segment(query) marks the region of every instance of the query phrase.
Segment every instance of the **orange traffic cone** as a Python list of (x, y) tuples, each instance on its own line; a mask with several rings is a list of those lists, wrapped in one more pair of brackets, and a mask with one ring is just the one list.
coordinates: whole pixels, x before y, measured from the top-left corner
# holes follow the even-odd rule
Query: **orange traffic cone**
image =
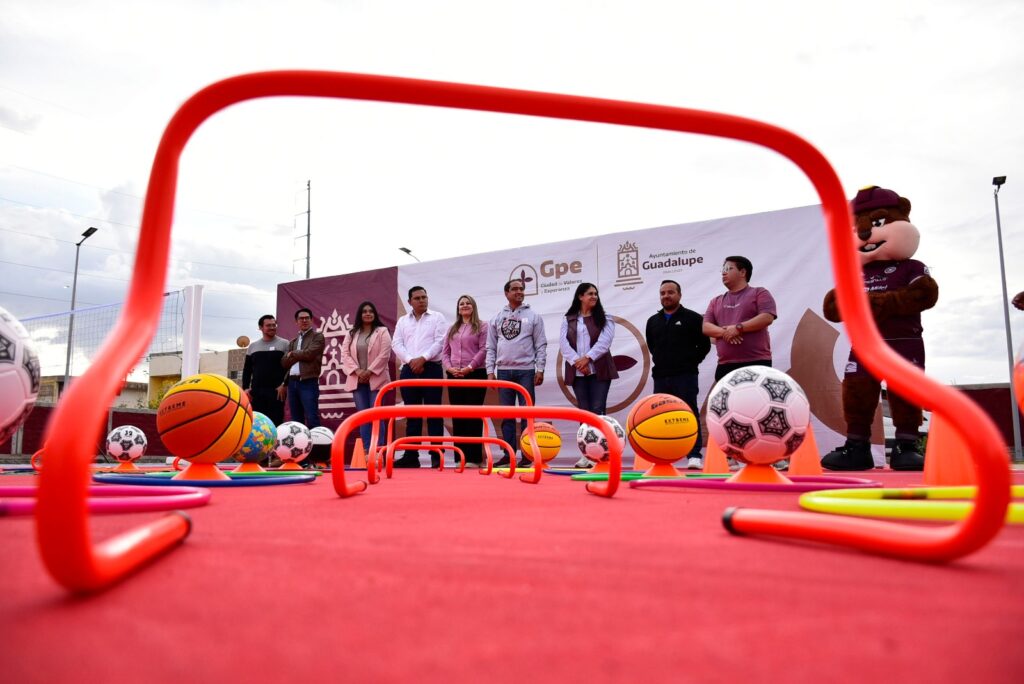
[(355, 444), (351, 460), (350, 467), (355, 468), (367, 468), (366, 454), (361, 437), (356, 437)]
[(633, 461), (632, 469), (636, 471), (646, 471), (655, 465), (653, 462), (649, 461), (638, 454), (636, 454)]
[(813, 426), (809, 424), (803, 442), (791, 456), (788, 471), (788, 475), (809, 476), (815, 476), (824, 474), (820, 462), (820, 456), (814, 435)]
[(192, 463), (188, 467), (171, 478), (173, 480), (207, 480), (214, 481), (231, 479), (214, 463)]
[(759, 464), (747, 464), (726, 481), (734, 483), (777, 484), (792, 484), (792, 481), (777, 471), (771, 465)]
[(937, 413), (933, 413), (926, 447), (923, 482), (927, 486), (977, 486), (977, 478), (969, 454), (969, 447), (949, 422)]
[(118, 466), (114, 468), (112, 472), (121, 473), (131, 473), (136, 474), (144, 472), (141, 468), (138, 467), (134, 461), (121, 461)]
[(237, 473), (256, 472), (265, 472), (267, 471), (256, 462), (242, 462), (233, 472)]
[(704, 460), (703, 472), (710, 474), (726, 474), (730, 472), (727, 458), (715, 440), (709, 435)]

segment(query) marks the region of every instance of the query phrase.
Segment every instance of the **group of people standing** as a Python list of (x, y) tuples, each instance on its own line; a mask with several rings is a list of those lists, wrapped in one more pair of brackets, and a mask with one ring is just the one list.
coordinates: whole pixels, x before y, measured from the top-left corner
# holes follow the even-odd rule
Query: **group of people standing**
[[(359, 304), (356, 321), (341, 348), (342, 371), (359, 411), (372, 406), (381, 387), (390, 380), (388, 368), (391, 352), (398, 358), (401, 378), (468, 380), (497, 379), (519, 384), (534, 401), (536, 387), (542, 385), (547, 358), (547, 342), (543, 318), (525, 302), (525, 282), (514, 278), (503, 285), (507, 304), (488, 321), (481, 320), (475, 298), (463, 294), (457, 299), (454, 322), (430, 307), (426, 288), (417, 285), (408, 290), (409, 312), (398, 320), (392, 337), (382, 322), (372, 301)], [(661, 309), (647, 320), (645, 338), (653, 360), (654, 392), (676, 395), (697, 411), (698, 372), (714, 338), (718, 354), (716, 381), (730, 371), (748, 365), (772, 365), (768, 328), (777, 316), (775, 302), (767, 289), (748, 285), (754, 267), (744, 256), (729, 256), (722, 266), (722, 280), (727, 292), (712, 299), (703, 316), (681, 305), (682, 289), (675, 280), (663, 280), (659, 289)], [(283, 421), (283, 401), (287, 397), (293, 417), (311, 427), (320, 423), (315, 403), (324, 338), (313, 327), (308, 308), (295, 312), (300, 335), (289, 343), (276, 337), (276, 320), (267, 314), (258, 321), (263, 337), (249, 346), (242, 382), (255, 407), (277, 423)], [(616, 329), (614, 319), (604, 311), (596, 284), (580, 283), (561, 322), (559, 338), (566, 385), (571, 386), (580, 408), (604, 416), (611, 383), (619, 375), (611, 349)], [(444, 389), (439, 386), (402, 386), (402, 400), (407, 405), (440, 405)], [(448, 400), (453, 405), (483, 405), (487, 387), (450, 385)], [(456, 417), (452, 422), (453, 438), (482, 436), (483, 420)], [(527, 422), (506, 419), (501, 424), (502, 438), (514, 447)], [(483, 460), (482, 444), (462, 443), (468, 466), (480, 466)], [(522, 393), (504, 387), (498, 389), (498, 402), (506, 406), (526, 403)], [(419, 468), (419, 451), (409, 449), (395, 462), (396, 467)], [(406, 436), (423, 435), (423, 418), (407, 417)], [(443, 418), (427, 418), (427, 435), (443, 438)], [(687, 467), (702, 468), (700, 435), (688, 457)], [(369, 449), (373, 428), (368, 422), (359, 427), (364, 448)], [(386, 440), (383, 421), (379, 431), (380, 445)], [(507, 454), (496, 466), (508, 465), (511, 459)], [(439, 456), (432, 451), (432, 465), (437, 468)], [(590, 465), (584, 458), (577, 466)], [(522, 457), (519, 466), (529, 465)]]

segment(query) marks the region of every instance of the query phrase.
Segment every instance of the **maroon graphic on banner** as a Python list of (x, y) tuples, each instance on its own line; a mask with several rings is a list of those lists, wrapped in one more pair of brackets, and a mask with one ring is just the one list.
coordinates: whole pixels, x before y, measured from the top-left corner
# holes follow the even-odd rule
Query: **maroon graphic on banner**
[[(390, 332), (394, 331), (399, 304), (397, 293), (397, 267), (278, 284), (277, 299), (278, 335), (293, 340), (298, 331), (294, 313), (301, 307), (312, 309), (315, 327), (325, 336), (325, 347), (320, 378), (319, 408), (321, 424), (336, 431), (342, 420), (356, 410), (351, 393), (342, 389), (346, 379), (341, 370), (341, 350), (352, 326), (358, 323), (357, 307), (364, 301), (371, 301), (376, 307), (381, 320)], [(392, 379), (396, 377), (393, 357), (389, 371)], [(383, 401), (389, 405), (395, 403), (393, 393)]]

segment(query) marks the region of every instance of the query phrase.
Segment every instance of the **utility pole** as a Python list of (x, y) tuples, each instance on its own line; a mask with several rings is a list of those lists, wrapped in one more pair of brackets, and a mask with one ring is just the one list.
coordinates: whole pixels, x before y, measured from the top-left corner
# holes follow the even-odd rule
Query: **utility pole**
[(306, 255), (306, 279), (310, 278), (311, 231), (311, 181), (307, 180), (307, 214)]
[[(304, 237), (306, 242), (306, 251), (305, 260), (306, 264), (305, 271), (305, 278), (310, 279), (311, 236), (311, 181), (307, 179), (307, 208), (306, 212), (299, 212), (294, 215), (296, 217), (304, 213), (307, 218), (306, 234), (295, 237), (293, 237), (293, 246), (295, 241)], [(294, 262), (300, 259), (293, 259), (293, 274), (294, 272)], [(293, 223), (293, 236), (295, 228)]]

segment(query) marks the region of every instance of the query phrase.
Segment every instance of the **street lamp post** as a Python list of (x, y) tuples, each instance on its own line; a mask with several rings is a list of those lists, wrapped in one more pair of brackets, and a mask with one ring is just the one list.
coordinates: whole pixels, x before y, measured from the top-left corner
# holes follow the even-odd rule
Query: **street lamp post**
[(411, 249), (410, 249), (406, 247), (399, 247), (399, 250), (405, 253), (414, 259), (418, 262), (422, 261), (412, 253)]
[(99, 230), (94, 227), (90, 227), (82, 233), (82, 239), (76, 245), (76, 252), (71, 299), (71, 310), (69, 318), (69, 323), (67, 343), (66, 362), (63, 387), (62, 392), (69, 388), (71, 363), (75, 305), (76, 299), (77, 281), (80, 249), (81, 245), (91, 236)]
[(1006, 338), (1009, 371), (1010, 405), (1011, 409), (1014, 443), (1013, 460), (1021, 460), (1022, 456), (1019, 411), (1016, 402), (1016, 395), (1014, 377), (1014, 359), (1009, 314), (1009, 304), (1005, 271), (998, 195), (1001, 187), (1006, 181), (1006, 176), (993, 177), (995, 211), (996, 215), (997, 237), (999, 249), (1000, 270), (1004, 310), (1004, 323)]

